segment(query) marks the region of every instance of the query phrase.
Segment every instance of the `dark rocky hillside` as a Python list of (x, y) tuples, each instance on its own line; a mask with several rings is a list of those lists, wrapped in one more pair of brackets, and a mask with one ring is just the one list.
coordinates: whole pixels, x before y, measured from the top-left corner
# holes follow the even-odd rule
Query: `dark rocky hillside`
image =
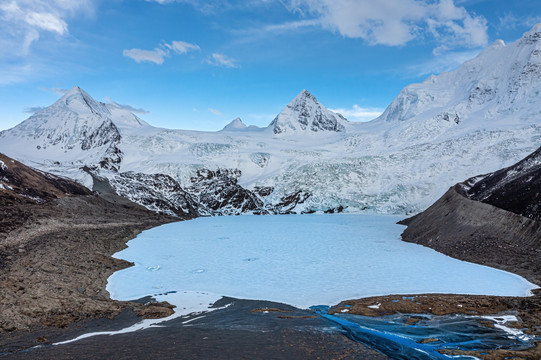
[(537, 221), (541, 220), (541, 148), (516, 164), (487, 175), (479, 179), (479, 177), (470, 179), (465, 182), (464, 188), (466, 196), (473, 200), (484, 202)]
[(28, 167), (19, 162), (8, 157), (0, 153), (0, 204), (5, 204), (11, 202), (18, 202), (35, 203), (44, 202), (56, 198), (74, 195), (90, 195), (91, 193), (87, 188), (70, 180), (39, 171)]
[[(94, 194), (83, 186), (72, 181), (34, 170), (17, 161), (0, 154), (0, 334), (20, 329), (33, 329), (43, 326), (55, 326), (62, 327), (77, 320), (116, 315), (126, 308), (137, 309), (138, 304), (113, 302), (105, 290), (108, 276), (117, 270), (127, 267), (130, 263), (109, 257), (124, 248), (126, 242), (143, 230), (180, 219), (157, 214), (127, 200), (111, 194), (105, 197)], [(167, 315), (172, 309), (155, 307)]]
[(400, 223), (408, 226), (402, 235), (402, 240), (424, 245), (456, 258), (486, 265), (517, 273), (540, 285), (541, 282), (541, 217), (541, 148), (514, 165), (490, 174), (476, 177), (456, 185), (425, 211), (413, 217), (404, 220)]

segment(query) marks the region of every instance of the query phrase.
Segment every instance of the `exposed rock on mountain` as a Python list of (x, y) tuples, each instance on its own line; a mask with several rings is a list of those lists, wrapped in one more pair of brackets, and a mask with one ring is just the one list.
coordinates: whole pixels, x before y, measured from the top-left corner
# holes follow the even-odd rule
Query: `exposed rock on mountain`
[(118, 195), (124, 197), (153, 211), (183, 218), (193, 218), (199, 215), (199, 204), (185, 191), (181, 188), (177, 181), (167, 175), (159, 174), (148, 174), (129, 172), (124, 173), (118, 173), (110, 174), (102, 180), (109, 181), (111, 186)]
[(194, 196), (200, 205), (200, 215), (238, 215), (244, 213), (257, 213), (255, 214), (267, 213), (263, 208), (263, 203), (259, 197), (252, 192), (244, 188), (238, 184), (238, 179), (241, 175), (241, 171), (236, 169), (219, 169), (215, 171), (205, 169), (197, 170), (197, 175), (191, 179), (191, 186), (186, 189)]
[[(278, 203), (273, 206), (273, 212), (280, 214), (289, 214), (293, 213), (293, 211), (299, 204), (303, 204), (312, 194), (299, 190), (292, 194), (282, 197)], [(308, 209), (303, 212), (306, 213), (311, 213), (316, 211)]]

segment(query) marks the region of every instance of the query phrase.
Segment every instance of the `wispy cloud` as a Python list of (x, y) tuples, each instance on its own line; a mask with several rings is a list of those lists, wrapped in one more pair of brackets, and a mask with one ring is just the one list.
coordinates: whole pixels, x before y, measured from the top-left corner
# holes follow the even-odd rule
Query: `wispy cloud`
[(215, 109), (209, 107), (208, 110), (210, 112), (214, 115), (219, 116), (223, 115), (222, 114), (221, 112)]
[(64, 95), (69, 89), (55, 87), (51, 88), (44, 87), (40, 88), (44, 91), (52, 93), (56, 95)]
[(423, 0), (382, 0), (378, 1), (368, 0), (283, 0), (290, 11), (298, 13), (302, 16), (313, 16), (320, 21), (322, 27), (350, 38), (362, 38), (372, 45), (403, 46), (414, 39), (430, 36), (442, 43), (471, 47), (484, 46), (488, 41), (487, 22), (484, 17), (470, 14), (464, 7), (456, 6), (452, 0), (427, 1)]
[(457, 68), (465, 62), (474, 58), (481, 52), (480, 48), (475, 50), (467, 51), (451, 51), (441, 54), (437, 54), (430, 60), (417, 64), (406, 69), (407, 74), (413, 76), (423, 76), (435, 74), (438, 74), (445, 71), (451, 71)]
[(185, 54), (191, 51), (200, 50), (200, 47), (196, 44), (192, 44), (187, 42), (181, 41), (173, 41), (169, 44), (164, 42), (154, 49), (150, 50), (136, 49), (138, 48), (123, 50), (123, 55), (130, 58), (134, 60), (138, 63), (145, 62), (151, 62), (159, 65), (163, 64), (166, 57), (170, 56), (171, 52), (179, 54)]
[(5, 65), (0, 68), (0, 85), (8, 85), (23, 82), (29, 77), (33, 75), (36, 70), (31, 64), (22, 64), (18, 65)]
[(313, 27), (322, 25), (319, 19), (304, 19), (306, 20), (294, 21), (287, 22), (276, 24), (271, 24), (264, 26), (262, 30), (266, 32), (279, 32), (277, 33), (286, 32), (302, 28)]
[(351, 121), (364, 122), (371, 120), (376, 118), (383, 113), (384, 109), (376, 108), (365, 108), (355, 104), (351, 108), (347, 109), (343, 108), (332, 109), (330, 110), (342, 115)]
[(167, 48), (172, 50), (179, 54), (184, 54), (190, 51), (199, 50), (200, 50), (200, 47), (196, 44), (192, 44), (187, 42), (181, 41), (172, 41), (172, 43), (170, 44), (164, 44)]
[(211, 57), (212, 58), (209, 58), (207, 62), (212, 65), (217, 66), (231, 68), (238, 68), (239, 66), (236, 62), (236, 60), (225, 55), (220, 53), (213, 53)]
[(152, 62), (159, 65), (163, 64), (165, 56), (169, 53), (163, 50), (164, 49), (156, 48), (153, 50), (144, 50), (135, 48), (133, 49), (129, 49), (123, 50), (123, 55), (130, 58), (134, 60), (138, 63), (145, 62)]
[(120, 103), (116, 102), (109, 97), (106, 97), (105, 100), (109, 104), (121, 109), (127, 110), (133, 113), (140, 114), (146, 114), (150, 113), (150, 112), (142, 108), (136, 108), (130, 105), (118, 104)]
[(28, 55), (32, 44), (40, 39), (41, 33), (47, 33), (59, 36), (65, 36), (69, 31), (67, 19), (75, 16), (92, 14), (94, 10), (94, 0), (82, 0), (78, 1), (70, 0), (2, 0), (0, 3), (0, 32), (2, 35), (0, 41), (0, 48), (11, 50), (2, 54), (17, 57)]
[(204, 0), (206, 1), (198, 0), (144, 0), (150, 2), (155, 2), (163, 5), (168, 4), (177, 3), (181, 3), (188, 4), (205, 14), (214, 14), (219, 11), (232, 8), (233, 6), (229, 1), (225, 0)]
[(529, 28), (536, 24), (541, 22), (541, 16), (530, 16), (526, 18), (520, 18), (516, 17), (513, 13), (506, 13), (499, 18), (500, 27), (506, 29), (515, 29), (519, 27), (525, 26)]
[(23, 112), (32, 114), (37, 112), (43, 109), (44, 109), (44, 107), (38, 106), (34, 107), (28, 107), (23, 110)]

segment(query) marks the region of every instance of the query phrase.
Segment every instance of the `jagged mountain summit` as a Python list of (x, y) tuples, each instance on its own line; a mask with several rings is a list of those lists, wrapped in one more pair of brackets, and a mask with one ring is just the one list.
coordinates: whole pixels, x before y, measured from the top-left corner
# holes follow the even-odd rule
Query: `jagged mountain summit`
[[(303, 91), (265, 128), (247, 127), (238, 119), (219, 132), (171, 130), (152, 127), (124, 109), (96, 101), (76, 87), (50, 107), (39, 112), (14, 128), (0, 133), (0, 151), (41, 169), (75, 179), (89, 187), (93, 186), (93, 176), (81, 169), (85, 166), (109, 179), (113, 186), (123, 187), (123, 191), (141, 204), (150, 203), (143, 194), (135, 194), (129, 187), (144, 189), (150, 180), (137, 174), (168, 176), (189, 195), (182, 204), (174, 202), (183, 198), (164, 192), (161, 197), (172, 211), (187, 210), (203, 198), (209, 204), (221, 203), (228, 214), (241, 213), (241, 204), (254, 213), (271, 212), (357, 211), (401, 214), (417, 212), (427, 207), (452, 185), (480, 173), (489, 173), (513, 164), (538, 148), (541, 137), (541, 25), (537, 26), (509, 46), (499, 41), (454, 71), (431, 77), (423, 82), (406, 87), (379, 118), (367, 123), (354, 123), (327, 109), (309, 91)], [(205, 196), (200, 197), (202, 187), (192, 182), (202, 170), (225, 175), (200, 180), (205, 183)], [(229, 205), (217, 194), (224, 189), (230, 189)], [(178, 187), (172, 181), (168, 191)], [(221, 210), (212, 209), (211, 214), (219, 214)], [(153, 189), (160, 189), (159, 183)]]
[(307, 132), (311, 133), (318, 132), (340, 132), (344, 131), (348, 122), (342, 115), (333, 112), (329, 110), (324, 106), (310, 93), (306, 90), (304, 90), (292, 100), (272, 122), (268, 127), (272, 130), (274, 134), (295, 134)]

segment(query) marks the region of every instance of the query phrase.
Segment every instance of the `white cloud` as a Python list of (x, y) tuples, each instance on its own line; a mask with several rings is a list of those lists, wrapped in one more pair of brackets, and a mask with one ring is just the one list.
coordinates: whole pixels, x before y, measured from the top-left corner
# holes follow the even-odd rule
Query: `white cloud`
[(48, 92), (52, 93), (56, 95), (63, 95), (70, 90), (68, 89), (54, 87), (52, 88), (42, 87), (41, 89)]
[[(307, 20), (294, 21), (276, 24), (271, 24), (264, 27), (263, 30), (267, 32), (285, 32), (302, 28), (309, 27), (317, 26), (321, 25), (320, 20), (316, 19), (305, 19)], [(250, 30), (254, 31), (255, 29)]]
[(184, 54), (190, 51), (196, 50), (200, 50), (200, 48), (198, 45), (189, 43), (182, 41), (172, 41), (172, 43), (170, 44), (165, 44), (167, 48), (168, 48), (174, 51), (179, 54)]
[(135, 49), (127, 49), (123, 51), (123, 55), (130, 58), (134, 60), (138, 63), (145, 62), (152, 62), (156, 64), (162, 64), (164, 61), (164, 57), (168, 55), (168, 53), (160, 48), (156, 48), (153, 50), (145, 50), (139, 49), (133, 48)]
[(189, 43), (182, 41), (172, 41), (172, 44), (163, 43), (158, 47), (153, 50), (131, 49), (127, 49), (123, 51), (123, 55), (130, 58), (134, 59), (137, 63), (144, 62), (152, 62), (159, 65), (164, 63), (165, 57), (169, 57), (172, 51), (178, 54), (184, 54), (190, 51), (199, 50), (201, 49), (198, 45)]
[(364, 122), (371, 120), (376, 118), (382, 114), (384, 110), (377, 108), (363, 108), (356, 104), (354, 104), (351, 109), (340, 108), (336, 109), (332, 109), (330, 110), (342, 115), (351, 121)]
[(226, 0), (204, 0), (206, 1), (198, 0), (144, 0), (150, 2), (155, 2), (163, 5), (167, 4), (176, 3), (183, 3), (188, 4), (205, 14), (211, 14), (215, 13), (219, 10), (227, 9), (233, 6)]
[(215, 109), (209, 107), (208, 110), (208, 111), (217, 116), (221, 116), (222, 114), (221, 112)]
[(0, 40), (0, 48), (11, 50), (2, 54), (16, 57), (25, 56), (29, 53), (31, 44), (39, 40), (42, 33), (46, 33), (61, 36), (66, 35), (69, 31), (67, 19), (82, 14), (86, 15), (93, 14), (94, 4), (94, 0), (2, 0), (0, 3), (0, 32), (2, 36)]
[(106, 97), (105, 100), (109, 104), (121, 109), (127, 110), (133, 113), (140, 114), (147, 114), (150, 112), (146, 110), (141, 108), (136, 108), (130, 105), (126, 105), (120, 104), (116, 102), (109, 97)]
[(319, 19), (323, 27), (349, 38), (361, 38), (374, 45), (379, 44), (391, 46), (397, 46), (404, 45), (413, 39), (431, 35), (439, 41), (464, 46), (481, 46), (486, 44), (488, 40), (486, 20), (484, 17), (471, 15), (462, 7), (456, 6), (452, 0), (440, 0), (434, 1), (422, 0), (288, 0), (287, 5), (290, 10), (304, 15), (308, 14)]
[(207, 62), (212, 65), (230, 68), (237, 68), (240, 67), (236, 64), (236, 60), (227, 56), (223, 54), (217, 53), (213, 53), (212, 56)]

